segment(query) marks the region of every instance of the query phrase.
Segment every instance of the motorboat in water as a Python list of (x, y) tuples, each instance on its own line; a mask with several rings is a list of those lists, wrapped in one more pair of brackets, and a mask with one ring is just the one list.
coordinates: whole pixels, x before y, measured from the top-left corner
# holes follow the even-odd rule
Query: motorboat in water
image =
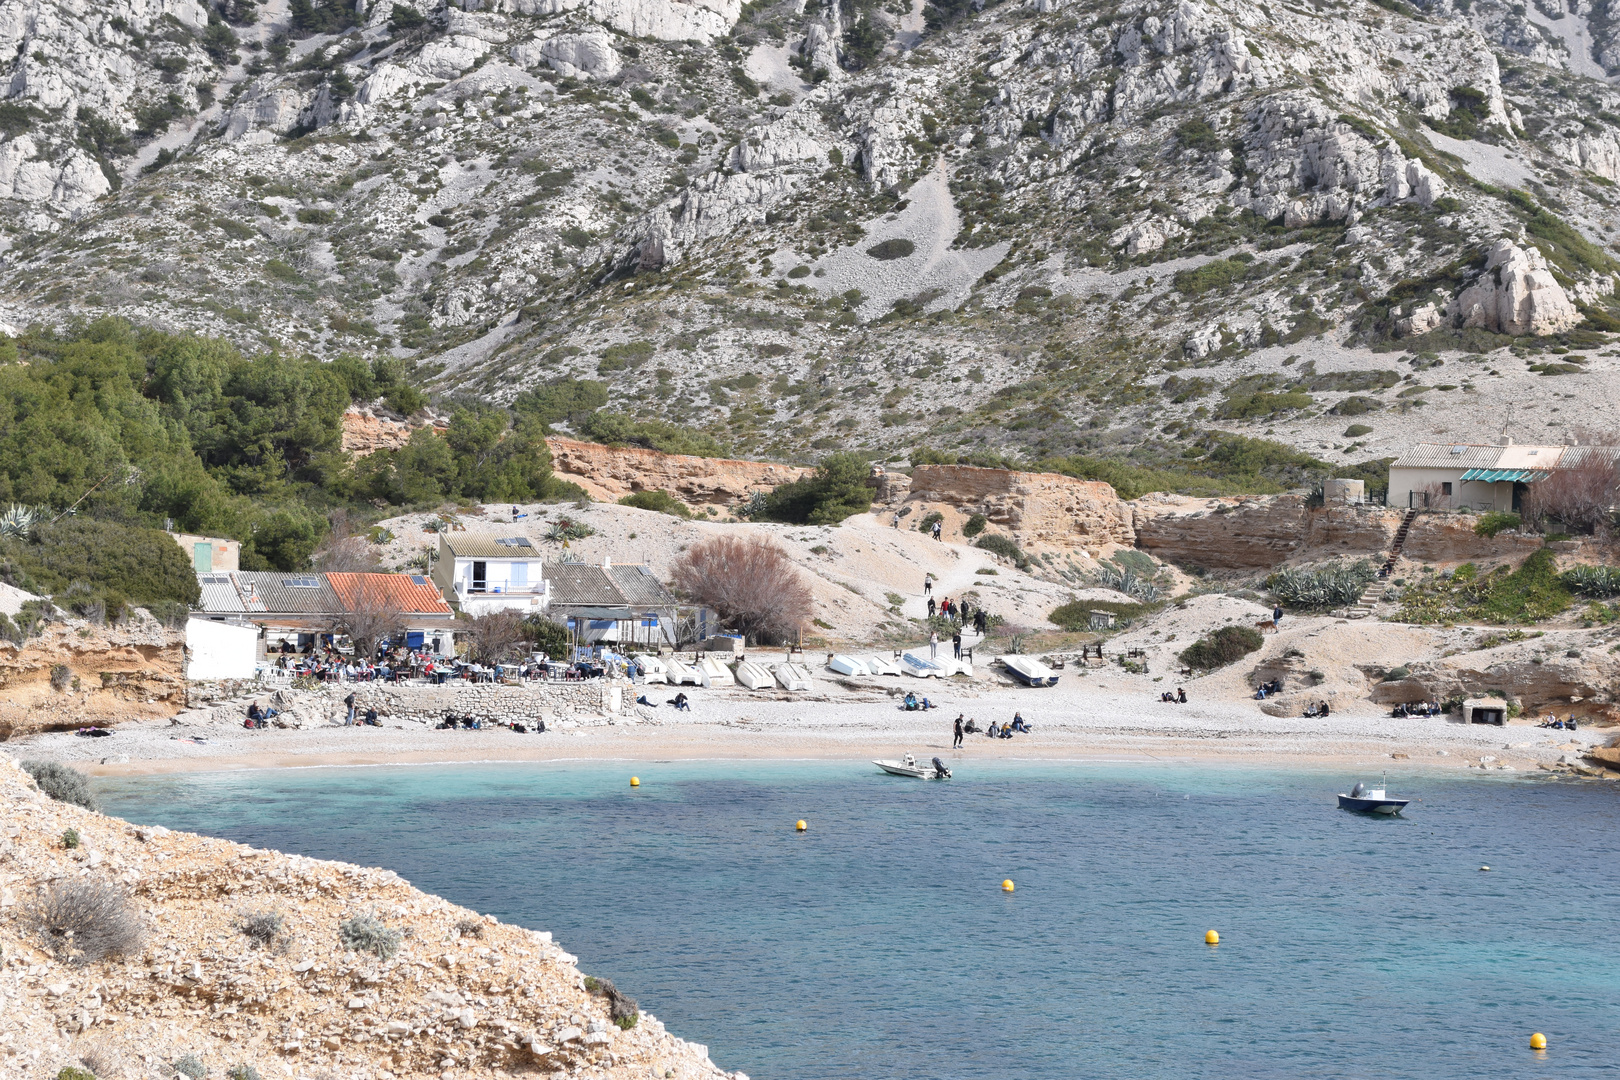
[(707, 656), (700, 659), (696, 666), (700, 685), (711, 688), (717, 688), (734, 686), (737, 682), (730, 669), (717, 658)]
[(769, 669), (762, 665), (744, 659), (735, 667), (735, 679), (738, 684), (750, 690), (774, 689), (776, 682)]
[(774, 667), (773, 672), (776, 682), (782, 689), (790, 691), (808, 691), (813, 687), (809, 668), (802, 664), (786, 662)]
[(874, 760), (874, 764), (887, 773), (898, 776), (926, 779), (949, 779), (952, 774), (938, 756), (934, 757), (931, 764), (919, 765), (912, 754), (906, 753), (901, 761), (885, 760)]
[(897, 676), (901, 674), (901, 668), (890, 659), (878, 654), (874, 654), (863, 659), (866, 668), (873, 676), (890, 675)]
[(671, 685), (701, 685), (701, 677), (696, 669), (677, 659), (671, 658), (665, 662), (667, 682)]
[(1048, 687), (1056, 685), (1059, 676), (1043, 663), (1031, 657), (1023, 655), (1004, 655), (998, 660), (1013, 678), (1027, 686), (1036, 687)]
[(873, 674), (865, 662), (846, 654), (834, 654), (826, 666), (832, 671), (838, 674), (848, 676), (869, 676)]
[(924, 657), (919, 654), (907, 651), (900, 656), (900, 664), (901, 670), (910, 675), (924, 678), (930, 677), (941, 678), (949, 674), (937, 659)]
[[(1368, 788), (1359, 780), (1348, 794), (1342, 793), (1337, 796), (1339, 808), (1360, 813), (1379, 815), (1397, 815), (1411, 800), (1388, 797), (1387, 787)], [(1387, 773), (1384, 782), (1387, 786)]]

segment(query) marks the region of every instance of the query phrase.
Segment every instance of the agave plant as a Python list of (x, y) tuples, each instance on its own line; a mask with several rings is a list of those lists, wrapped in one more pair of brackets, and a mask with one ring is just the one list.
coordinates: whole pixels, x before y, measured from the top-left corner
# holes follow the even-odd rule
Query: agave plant
[(1101, 586), (1121, 592), (1145, 603), (1155, 603), (1160, 597), (1160, 589), (1150, 581), (1137, 575), (1133, 569), (1127, 567), (1122, 569), (1108, 564), (1103, 564), (1098, 569), (1098, 581)]
[(17, 503), (13, 503), (0, 514), (0, 538), (13, 539), (25, 541), (30, 539), (39, 521), (40, 513), (38, 508), (25, 506)]
[(1356, 602), (1376, 575), (1376, 570), (1370, 562), (1363, 560), (1355, 563), (1340, 563), (1314, 570), (1287, 568), (1273, 574), (1266, 580), (1267, 587), (1280, 601), (1297, 610), (1321, 610), (1350, 605)]
[(1565, 585), (1584, 596), (1596, 598), (1609, 598), (1620, 594), (1620, 568), (1608, 566), (1577, 565), (1571, 568), (1559, 576)]

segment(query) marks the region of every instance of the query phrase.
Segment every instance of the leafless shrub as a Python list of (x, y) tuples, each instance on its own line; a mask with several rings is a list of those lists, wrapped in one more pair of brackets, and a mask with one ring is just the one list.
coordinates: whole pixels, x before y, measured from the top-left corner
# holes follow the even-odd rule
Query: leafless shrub
[(618, 990), (610, 980), (587, 976), (584, 980), (585, 989), (594, 995), (606, 998), (609, 1004), (610, 1016), (617, 1026), (627, 1030), (635, 1025), (639, 1015), (637, 1002)]
[(37, 892), (22, 914), (23, 924), (31, 929), (61, 961), (81, 965), (132, 953), (140, 947), (144, 929), (139, 915), (121, 889), (107, 882), (84, 879), (77, 879), (58, 883)]
[(1453, 495), (1444, 490), (1446, 486), (1439, 482), (1434, 482), (1425, 486), (1422, 493), (1423, 499), (1422, 507), (1430, 509), (1449, 509), (1452, 504)]
[(405, 629), (404, 614), (390, 596), (385, 586), (372, 584), (372, 579), (363, 579), (353, 602), (337, 619), (337, 629), (348, 636), (353, 643), (356, 657), (368, 657), (373, 655), (379, 642), (401, 637)]
[(376, 573), (381, 561), (374, 550), (375, 546), (362, 536), (351, 535), (329, 539), (312, 554), (312, 564), (317, 571), (332, 573)]
[(456, 932), (461, 936), (482, 937), (484, 926), (483, 920), (470, 917), (459, 920), (455, 925)]
[(99, 1080), (112, 1080), (122, 1074), (122, 1067), (118, 1055), (104, 1043), (96, 1042), (77, 1048), (78, 1061)]
[(236, 929), (249, 938), (254, 948), (274, 950), (284, 952), (286, 948), (286, 942), (283, 935), (284, 919), (280, 913), (270, 910), (244, 911), (238, 914)]
[(1521, 516), (1527, 523), (1543, 529), (1550, 523), (1557, 523), (1571, 531), (1597, 533), (1606, 531), (1612, 510), (1620, 496), (1620, 468), (1607, 455), (1588, 447), (1575, 447), (1565, 452), (1567, 456), (1579, 454), (1573, 467), (1556, 469), (1543, 479), (1529, 484), (1521, 501)]
[(478, 663), (495, 664), (512, 659), (526, 648), (526, 637), (522, 618), (516, 611), (498, 611), (457, 621), (457, 627), (467, 641), (469, 658)]
[(702, 542), (685, 551), (672, 566), (675, 584), (694, 601), (715, 610), (725, 624), (759, 642), (779, 642), (793, 638), (811, 618), (811, 593), (789, 558), (780, 548), (761, 537), (743, 538), (724, 536)]

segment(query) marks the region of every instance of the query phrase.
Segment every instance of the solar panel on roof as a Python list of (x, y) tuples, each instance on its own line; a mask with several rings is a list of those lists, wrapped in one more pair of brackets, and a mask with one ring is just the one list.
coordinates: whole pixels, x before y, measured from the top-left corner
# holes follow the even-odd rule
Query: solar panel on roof
[(301, 578), (291, 578), (283, 579), (282, 583), (284, 587), (293, 588), (308, 588), (312, 589), (321, 587), (318, 579), (311, 577), (303, 577)]
[(411, 575), (411, 580), (414, 585), (425, 585), (428, 583), (426, 577), (419, 575)]
[(494, 543), (501, 546), (510, 547), (520, 547), (529, 548), (533, 546), (527, 537), (503, 537), (505, 538), (495, 538)]

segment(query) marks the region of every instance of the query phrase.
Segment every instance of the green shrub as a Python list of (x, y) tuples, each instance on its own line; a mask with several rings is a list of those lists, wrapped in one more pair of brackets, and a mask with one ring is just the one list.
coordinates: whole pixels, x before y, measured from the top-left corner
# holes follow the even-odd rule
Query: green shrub
[(1359, 437), (1371, 433), (1374, 429), (1368, 425), (1360, 424), (1352, 424), (1343, 432), (1344, 437), (1353, 438)]
[(79, 847), (81, 842), (81, 837), (77, 830), (73, 828), (68, 828), (63, 833), (61, 839), (62, 844), (65, 849), (75, 849)]
[(61, 1069), (56, 1075), (55, 1080), (97, 1080), (96, 1076), (89, 1070), (74, 1066), (68, 1066)]
[(180, 1056), (174, 1064), (173, 1068), (175, 1072), (192, 1080), (204, 1080), (207, 1074), (207, 1069), (199, 1056), (189, 1052)]
[(828, 455), (812, 474), (775, 488), (766, 498), (760, 519), (798, 524), (835, 525), (851, 515), (869, 510), (875, 492), (870, 467), (858, 454), (845, 452)]
[(1259, 649), (1263, 644), (1263, 638), (1259, 630), (1252, 627), (1231, 625), (1223, 627), (1200, 639), (1179, 654), (1179, 659), (1191, 669), (1212, 670), (1234, 662)]
[(1252, 419), (1268, 417), (1280, 412), (1306, 408), (1313, 404), (1314, 399), (1307, 394), (1298, 392), (1275, 393), (1262, 391), (1254, 393), (1237, 393), (1225, 399), (1215, 412), (1218, 419)]
[(542, 652), (551, 657), (560, 657), (564, 655), (570, 643), (570, 634), (565, 626), (543, 615), (534, 614), (525, 618), (522, 624), (522, 634), (535, 651)]
[(1620, 595), (1620, 567), (1580, 565), (1573, 567), (1559, 576), (1562, 583), (1575, 592), (1588, 597), (1599, 598), (1609, 598)]
[(1400, 619), (1414, 623), (1472, 622), (1498, 624), (1531, 624), (1556, 616), (1569, 608), (1574, 600), (1569, 587), (1558, 575), (1552, 553), (1544, 548), (1534, 552), (1514, 571), (1502, 566), (1483, 576), (1472, 562), (1461, 565), (1450, 575), (1438, 575), (1419, 588), (1407, 588), (1401, 596)]
[(54, 800), (76, 805), (92, 811), (100, 809), (92, 793), (86, 775), (68, 766), (59, 763), (25, 759), (20, 765), (35, 781), (43, 793)]
[(1266, 583), (1271, 592), (1289, 608), (1304, 611), (1329, 609), (1347, 606), (1356, 602), (1376, 575), (1376, 569), (1370, 561), (1363, 560), (1350, 564), (1340, 563), (1316, 570), (1286, 568), (1270, 575)]
[(1013, 541), (1003, 535), (991, 533), (983, 535), (974, 541), (974, 546), (1011, 561), (1020, 569), (1026, 569), (1029, 564), (1028, 558), (1016, 545)]
[(305, 207), (297, 211), (296, 217), (301, 223), (310, 224), (330, 224), (334, 219), (335, 213), (331, 210)]
[(238, 1064), (232, 1066), (226, 1073), (227, 1080), (262, 1080), (261, 1074), (253, 1066), (245, 1064)]
[(1521, 525), (1521, 518), (1519, 514), (1509, 511), (1493, 511), (1482, 515), (1474, 527), (1474, 532), (1481, 537), (1494, 537), (1503, 530), (1516, 529)]
[(682, 519), (690, 519), (692, 513), (685, 504), (669, 492), (661, 489), (651, 489), (632, 493), (619, 499), (618, 504), (662, 513)]
[(621, 414), (598, 411), (581, 418), (575, 426), (582, 439), (618, 446), (639, 446), (667, 453), (707, 457), (722, 457), (725, 450), (712, 436), (667, 422), (654, 420), (638, 421)]
[(70, 518), (38, 528), (36, 544), (10, 546), (14, 559), (42, 585), (55, 593), (66, 590), (73, 583), (82, 582), (95, 592), (115, 591), (138, 602), (173, 601), (192, 604), (201, 596), (196, 577), (183, 549), (163, 530), (83, 518)]
[(1197, 268), (1178, 271), (1173, 280), (1176, 289), (1186, 295), (1197, 296), (1215, 289), (1229, 286), (1245, 278), (1250, 272), (1252, 256), (1247, 258), (1235, 257), (1213, 261)]
[(961, 531), (964, 537), (970, 539), (981, 534), (988, 525), (988, 521), (985, 515), (974, 512), (964, 524)]
[(915, 252), (915, 245), (913, 241), (903, 238), (894, 238), (879, 243), (868, 249), (867, 253), (870, 257), (883, 261), (895, 260), (909, 256)]
[(1048, 616), (1048, 621), (1066, 631), (1076, 632), (1090, 629), (1090, 611), (1104, 611), (1114, 614), (1120, 623), (1127, 623), (1133, 618), (1156, 609), (1156, 605), (1143, 603), (1124, 603), (1112, 601), (1074, 600), (1053, 609)]
[(372, 915), (362, 914), (341, 922), (338, 931), (339, 939), (344, 948), (361, 952), (367, 952), (386, 960), (392, 958), (401, 947), (403, 936), (399, 930), (388, 927)]

